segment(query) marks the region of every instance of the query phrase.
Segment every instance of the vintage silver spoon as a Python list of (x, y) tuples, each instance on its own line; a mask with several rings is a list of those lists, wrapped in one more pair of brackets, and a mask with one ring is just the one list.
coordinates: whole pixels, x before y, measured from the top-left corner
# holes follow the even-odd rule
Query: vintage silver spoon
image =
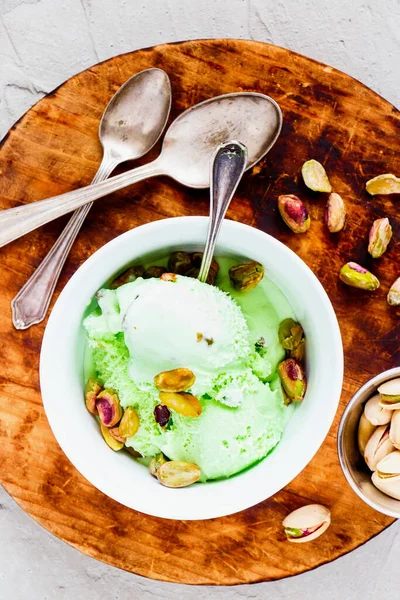
[(159, 175), (166, 175), (187, 186), (195, 188), (205, 188), (209, 186), (209, 172), (210, 158), (217, 145), (229, 139), (239, 139), (247, 147), (248, 153), (247, 169), (251, 167), (265, 155), (277, 139), (282, 125), (282, 114), (276, 102), (266, 95), (252, 92), (244, 92), (215, 97), (194, 106), (183, 113), (171, 124), (165, 136), (161, 153), (155, 161), (111, 178), (103, 182), (45, 200), (40, 201), (6, 210), (0, 211), (0, 247), (44, 224), (83, 205), (141, 180)]
[[(168, 76), (162, 69), (152, 68), (140, 72), (132, 77), (121, 86), (112, 98), (104, 111), (99, 127), (99, 136), (103, 149), (103, 158), (91, 185), (106, 180), (117, 165), (125, 161), (137, 159), (147, 153), (155, 144), (166, 126), (171, 106), (171, 88)], [(45, 316), (62, 268), (92, 203), (89, 203), (76, 210), (51, 250), (30, 278), (21, 289), (11, 303), (13, 324), (18, 329), (25, 329), (42, 321)]]
[(211, 164), (210, 185), (210, 215), (207, 239), (198, 277), (200, 281), (205, 282), (207, 278), (212, 261), (217, 238), (225, 215), (233, 196), (246, 168), (247, 156), (247, 148), (239, 142), (235, 141), (230, 141), (224, 143), (217, 147)]

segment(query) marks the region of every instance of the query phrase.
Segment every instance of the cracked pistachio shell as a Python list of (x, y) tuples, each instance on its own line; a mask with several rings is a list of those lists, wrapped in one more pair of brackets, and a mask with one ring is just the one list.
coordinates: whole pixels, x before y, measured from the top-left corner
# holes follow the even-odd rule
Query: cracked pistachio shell
[(372, 425), (372, 424), (367, 418), (363, 412), (360, 419), (358, 429), (358, 445), (360, 453), (364, 456), (365, 449), (368, 442), (370, 438), (376, 429), (376, 426)]
[(387, 301), (389, 305), (394, 306), (400, 306), (400, 277), (398, 277), (394, 283), (392, 285), (388, 293), (387, 297)]
[(365, 268), (354, 262), (348, 262), (341, 268), (339, 278), (346, 284), (352, 287), (370, 291), (373, 291), (379, 288), (380, 284), (379, 280)]
[(385, 494), (397, 500), (400, 500), (400, 476), (387, 478), (383, 478), (375, 471), (372, 475), (371, 480), (375, 487)]
[(328, 508), (322, 505), (316, 504), (311, 504), (300, 508), (289, 514), (283, 521), (283, 526), (288, 540), (295, 543), (304, 543), (314, 540), (325, 532), (329, 526), (331, 521), (331, 514)]
[(85, 388), (85, 402), (87, 410), (92, 414), (97, 415), (98, 411), (96, 407), (96, 400), (98, 395), (101, 391), (102, 387), (94, 378), (90, 377), (87, 381)]
[(102, 435), (104, 439), (107, 444), (112, 450), (117, 451), (121, 450), (124, 446), (124, 443), (121, 442), (114, 438), (111, 434), (109, 428), (105, 426), (100, 421), (100, 427)]
[[(392, 415), (393, 415), (391, 421), (389, 434), (391, 441), (396, 448), (400, 450), (400, 410), (391, 411)], [(400, 469), (399, 472), (400, 475)]]
[(400, 501), (400, 451), (394, 451), (379, 462), (377, 466), (377, 470), (372, 474), (372, 483), (382, 492)]
[(302, 167), (302, 174), (305, 185), (310, 189), (314, 191), (331, 193), (332, 189), (329, 179), (325, 170), (321, 163), (313, 159), (305, 162)]
[(160, 466), (157, 471), (157, 477), (161, 484), (167, 487), (178, 488), (186, 487), (193, 484), (200, 479), (201, 472), (198, 466), (193, 463), (191, 463), (184, 461), (167, 461)]
[(366, 183), (366, 189), (368, 193), (372, 195), (381, 194), (387, 194), (400, 193), (400, 179), (393, 174), (382, 174), (370, 180)]
[(400, 378), (395, 378), (395, 379), (388, 381), (381, 385), (378, 389), (380, 396), (380, 401), (382, 406), (389, 410), (397, 410), (400, 406)]
[(308, 210), (301, 200), (296, 195), (281, 195), (278, 199), (278, 209), (283, 220), (288, 227), (295, 233), (305, 233), (310, 227), (311, 219)]
[(382, 478), (396, 477), (400, 475), (400, 451), (396, 450), (384, 458), (378, 463), (377, 468), (378, 475)]
[(378, 427), (372, 435), (367, 444), (365, 449), (364, 456), (367, 465), (371, 471), (375, 471), (378, 463), (395, 449), (389, 437), (389, 425), (384, 425), (379, 427)]
[(160, 373), (154, 377), (154, 384), (157, 389), (164, 392), (181, 392), (187, 390), (195, 383), (196, 377), (192, 371), (186, 368), (178, 368)]
[(369, 234), (369, 238), (368, 251), (373, 258), (378, 258), (382, 256), (386, 250), (392, 236), (392, 228), (388, 218), (382, 218), (374, 221)]
[(340, 231), (344, 228), (346, 213), (346, 208), (344, 202), (342, 198), (339, 194), (335, 193), (331, 193), (328, 199), (325, 211), (325, 222), (328, 228), (331, 233), (335, 233)]
[(379, 426), (388, 424), (391, 420), (392, 416), (391, 412), (380, 405), (380, 396), (381, 395), (377, 394), (370, 398), (365, 405), (364, 410), (365, 415), (372, 425)]

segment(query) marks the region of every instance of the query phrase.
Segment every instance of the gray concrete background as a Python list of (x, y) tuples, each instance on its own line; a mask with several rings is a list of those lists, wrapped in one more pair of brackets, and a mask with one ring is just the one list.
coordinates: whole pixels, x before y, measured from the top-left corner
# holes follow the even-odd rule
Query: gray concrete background
[[(400, 71), (399, 53), (400, 37), (400, 2), (396, 0), (232, 0), (0, 0), (0, 137), (38, 99), (72, 75), (97, 62), (116, 54), (164, 42), (207, 37), (238, 37), (270, 42), (299, 52), (338, 68), (356, 77), (399, 107)], [(400, 528), (397, 524), (355, 552), (315, 571), (280, 582), (225, 588), (186, 587), (150, 581), (118, 570), (86, 557), (49, 534), (22, 512), (5, 491), (0, 489), (0, 599), (6, 600), (122, 600), (222, 598), (226, 600), (264, 598), (295, 600), (373, 599), (386, 595), (399, 598), (400, 571), (398, 565), (400, 554)]]

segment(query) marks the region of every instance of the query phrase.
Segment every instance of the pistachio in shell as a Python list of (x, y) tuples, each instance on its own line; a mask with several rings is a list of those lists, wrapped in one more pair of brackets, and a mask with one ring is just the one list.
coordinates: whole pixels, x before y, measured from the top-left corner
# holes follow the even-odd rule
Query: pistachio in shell
[(360, 419), (358, 429), (358, 444), (359, 450), (362, 456), (364, 456), (366, 446), (370, 438), (376, 429), (376, 426), (372, 425), (372, 424), (367, 418), (364, 411)]
[(394, 451), (379, 462), (376, 470), (373, 474), (371, 479), (373, 484), (381, 491), (387, 495), (397, 500), (400, 500), (400, 451)]
[(229, 276), (232, 286), (238, 291), (243, 292), (247, 292), (255, 288), (260, 283), (264, 276), (264, 266), (255, 261), (249, 261), (247, 262), (232, 266), (229, 270)]
[(87, 410), (92, 414), (97, 415), (98, 411), (96, 407), (96, 401), (98, 394), (102, 391), (102, 387), (98, 381), (91, 377), (89, 377), (85, 386), (85, 402)]
[(291, 400), (295, 402), (299, 402), (303, 400), (306, 390), (306, 380), (304, 370), (301, 364), (293, 358), (288, 358), (280, 363), (278, 367), (278, 371), (284, 391)]
[(154, 377), (154, 385), (158, 390), (166, 392), (181, 392), (187, 390), (195, 383), (196, 377), (192, 371), (186, 368), (178, 368), (160, 373)]
[(115, 289), (121, 286), (134, 281), (138, 278), (144, 276), (144, 268), (141, 264), (130, 268), (124, 272), (117, 278), (112, 282), (110, 288)]
[(380, 399), (381, 405), (385, 408), (389, 410), (395, 410), (400, 408), (400, 378), (396, 378), (386, 382), (379, 386), (378, 391), (380, 395)]
[(166, 273), (167, 269), (163, 266), (155, 265), (147, 268), (144, 274), (144, 279), (157, 278), (161, 278), (164, 273)]
[(389, 436), (389, 425), (384, 425), (377, 428), (368, 441), (365, 449), (364, 456), (367, 465), (371, 471), (375, 471), (379, 462), (386, 456), (392, 452), (394, 448)]
[(379, 288), (380, 283), (377, 277), (360, 265), (352, 261), (347, 263), (341, 268), (339, 277), (346, 285), (357, 288), (369, 291), (373, 291)]
[(304, 163), (301, 170), (304, 182), (307, 187), (313, 191), (330, 193), (332, 189), (328, 176), (322, 164), (312, 158)]
[(122, 416), (122, 410), (117, 392), (114, 389), (108, 388), (99, 393), (96, 399), (96, 408), (98, 412), (101, 423), (106, 427), (114, 427), (120, 420)]
[(278, 199), (278, 209), (281, 216), (286, 225), (295, 233), (305, 233), (310, 228), (311, 218), (307, 209), (303, 202), (295, 195), (280, 195)]
[(390, 306), (400, 306), (400, 277), (398, 277), (392, 285), (389, 290), (387, 297), (387, 301)]
[(198, 466), (193, 463), (182, 461), (166, 461), (158, 469), (156, 474), (159, 481), (164, 486), (172, 488), (181, 488), (191, 485), (200, 479), (201, 472)]
[(172, 253), (168, 260), (168, 271), (174, 273), (181, 275), (185, 275), (189, 271), (192, 266), (192, 258), (190, 253), (182, 251), (177, 251)]
[(160, 454), (155, 455), (151, 460), (149, 467), (150, 474), (154, 476), (155, 477), (157, 477), (157, 473), (159, 469), (164, 463), (168, 462), (168, 460), (164, 455), (163, 453), (158, 453)]
[(278, 331), (278, 336), (280, 344), (283, 348), (290, 351), (295, 349), (299, 345), (302, 340), (303, 336), (303, 330), (302, 326), (291, 318), (287, 318), (280, 323)]
[(284, 519), (283, 524), (288, 541), (296, 543), (303, 543), (311, 541), (317, 538), (327, 530), (331, 522), (331, 514), (328, 508), (319, 504), (311, 504), (300, 508), (292, 512)]
[(102, 435), (105, 441), (110, 448), (115, 451), (119, 451), (120, 450), (124, 447), (124, 443), (119, 441), (113, 437), (113, 436), (110, 432), (109, 428), (105, 426), (100, 421), (100, 427)]
[(391, 418), (389, 435), (391, 441), (395, 448), (400, 449), (400, 409), (395, 411), (387, 411), (394, 416)]
[(379, 394), (376, 394), (368, 400), (365, 405), (364, 410), (365, 415), (372, 425), (377, 426), (385, 425), (389, 423), (392, 417), (392, 413), (388, 410), (381, 406), (380, 401), (381, 399)]

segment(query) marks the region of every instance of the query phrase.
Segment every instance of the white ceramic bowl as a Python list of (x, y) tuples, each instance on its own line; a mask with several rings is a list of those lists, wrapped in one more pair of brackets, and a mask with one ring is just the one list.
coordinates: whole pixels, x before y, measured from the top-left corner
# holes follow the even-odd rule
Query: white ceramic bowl
[(41, 388), (45, 410), (56, 439), (67, 456), (84, 477), (100, 490), (122, 504), (147, 514), (174, 519), (206, 519), (231, 514), (255, 505), (276, 493), (301, 472), (317, 451), (329, 430), (339, 402), (343, 375), (343, 355), (340, 332), (335, 314), (326, 293), (313, 273), (297, 255), (271, 236), (245, 225), (226, 220), (223, 224), (215, 255), (233, 255), (259, 261), (265, 266), (267, 276), (276, 283), (286, 296), (304, 328), (307, 339), (307, 368), (308, 388), (304, 402), (297, 406), (279, 444), (267, 458), (252, 468), (227, 480), (202, 484), (175, 490), (164, 487), (151, 477), (145, 467), (135, 462), (128, 454), (112, 452), (104, 442), (95, 419), (85, 409), (83, 398), (83, 361), (84, 335), (82, 317), (92, 297), (107, 280), (135, 259), (150, 253), (180, 249), (201, 249), (206, 237), (208, 219), (204, 217), (182, 217), (149, 223), (123, 234), (101, 248), (82, 265), (64, 288), (50, 316), (43, 340), (40, 369)]

